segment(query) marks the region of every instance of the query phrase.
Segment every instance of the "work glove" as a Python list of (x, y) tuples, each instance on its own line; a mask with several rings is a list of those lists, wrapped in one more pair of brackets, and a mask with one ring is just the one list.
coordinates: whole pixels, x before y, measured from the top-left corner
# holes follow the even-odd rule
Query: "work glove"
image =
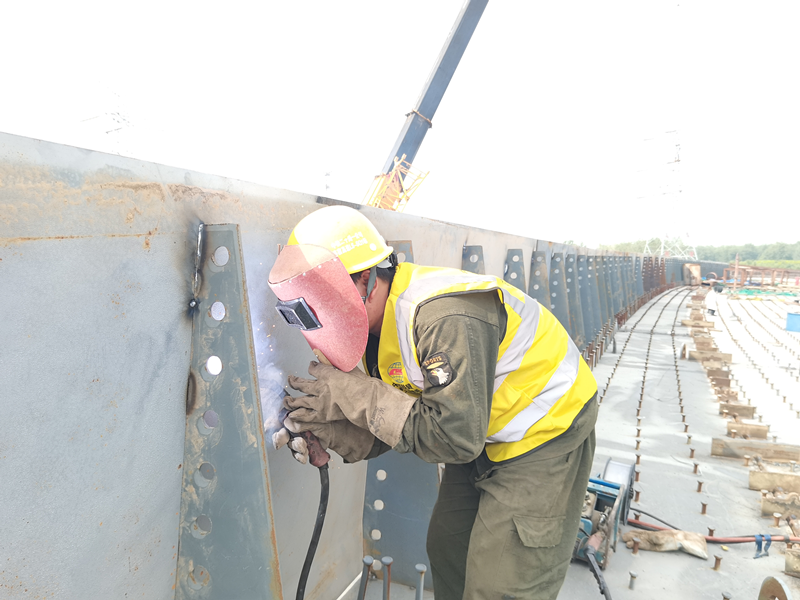
[(284, 421), (284, 428), (273, 436), (275, 447), (279, 448), (288, 443), (295, 459), (305, 465), (308, 460), (308, 450), (304, 439), (299, 437), (290, 438), (290, 432), (298, 434), (307, 430), (316, 436), (323, 448), (332, 450), (341, 456), (347, 464), (363, 460), (372, 450), (376, 437), (371, 433), (345, 420), (322, 423), (311, 422), (305, 423), (294, 423), (291, 412)]
[(376, 378), (368, 377), (357, 368), (349, 372), (340, 371), (332, 366), (311, 362), (308, 372), (314, 379), (310, 380), (293, 376), (288, 377), (289, 386), (307, 395), (300, 397), (284, 398), (285, 406), (292, 409), (291, 418), (294, 423), (323, 423), (346, 420), (367, 431), (393, 448), (399, 442), (409, 413), (417, 399), (398, 390)]

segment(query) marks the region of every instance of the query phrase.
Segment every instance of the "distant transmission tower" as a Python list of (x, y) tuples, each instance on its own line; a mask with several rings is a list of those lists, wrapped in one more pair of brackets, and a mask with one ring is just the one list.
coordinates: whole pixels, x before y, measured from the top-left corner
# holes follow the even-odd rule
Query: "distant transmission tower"
[(644, 253), (654, 255), (693, 260), (699, 260), (696, 248), (689, 238), (689, 234), (687, 233), (682, 236), (673, 236), (667, 235), (662, 238), (652, 238), (647, 241), (645, 246)]

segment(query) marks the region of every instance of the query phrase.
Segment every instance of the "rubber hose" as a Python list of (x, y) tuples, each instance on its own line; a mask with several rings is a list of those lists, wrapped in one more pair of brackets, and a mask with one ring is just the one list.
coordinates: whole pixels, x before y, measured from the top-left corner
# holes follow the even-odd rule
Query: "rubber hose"
[(319, 468), (321, 487), (320, 501), (315, 524), (311, 540), (302, 569), (296, 595), (296, 600), (304, 600), (305, 590), (312, 563), (316, 552), (323, 526), (326, 514), (329, 494), (329, 474), (328, 465), (327, 463)]
[[(725, 544), (752, 543), (756, 541), (754, 534), (753, 536), (733, 537), (703, 536), (707, 542)], [(632, 519), (628, 519), (628, 523), (638, 528), (647, 529), (657, 531), (672, 530), (669, 528)], [(800, 543), (800, 537), (777, 535), (771, 535), (773, 543), (778, 542)]]

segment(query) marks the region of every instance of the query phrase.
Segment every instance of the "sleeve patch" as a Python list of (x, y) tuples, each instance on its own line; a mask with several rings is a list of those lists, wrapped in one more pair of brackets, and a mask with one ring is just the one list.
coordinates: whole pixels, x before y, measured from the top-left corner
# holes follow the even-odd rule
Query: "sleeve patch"
[(446, 353), (439, 352), (431, 355), (422, 362), (422, 368), (431, 387), (444, 387), (450, 384), (456, 377)]

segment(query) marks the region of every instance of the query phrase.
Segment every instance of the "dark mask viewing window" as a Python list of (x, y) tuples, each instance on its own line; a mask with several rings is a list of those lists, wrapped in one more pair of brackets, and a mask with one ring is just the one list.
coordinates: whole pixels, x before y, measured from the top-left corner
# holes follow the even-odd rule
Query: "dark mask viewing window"
[(306, 331), (311, 331), (322, 328), (321, 324), (304, 299), (303, 297), (292, 300), (286, 301), (279, 300), (276, 305), (276, 309), (282, 316), (288, 325)]

